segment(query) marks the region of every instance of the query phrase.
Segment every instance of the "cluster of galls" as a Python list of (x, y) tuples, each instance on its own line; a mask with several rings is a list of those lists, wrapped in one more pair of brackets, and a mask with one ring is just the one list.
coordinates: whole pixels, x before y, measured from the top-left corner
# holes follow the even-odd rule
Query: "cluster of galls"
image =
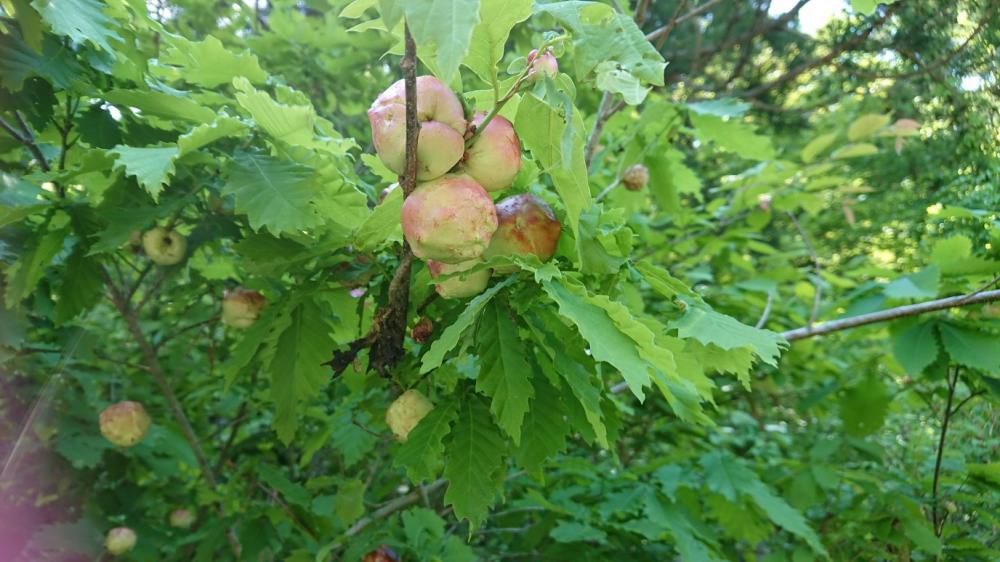
[[(490, 257), (533, 254), (545, 262), (555, 254), (561, 227), (552, 210), (545, 202), (531, 194), (519, 194), (494, 202), (491, 193), (509, 188), (521, 168), (521, 144), (511, 122), (502, 116), (477, 113), (467, 120), (460, 100), (447, 86), (433, 76), (419, 76), (417, 80), (417, 114), (419, 125), (417, 152), (417, 187), (404, 201), (401, 217), (403, 233), (415, 256), (426, 260), (431, 276), (454, 275), (437, 283), (436, 290), (444, 298), (467, 298), (483, 292), (492, 274), (510, 273), (512, 269), (470, 271)], [(376, 152), (384, 164), (395, 173), (403, 175), (405, 164), (405, 84), (401, 79), (379, 96), (368, 111)], [(555, 58), (547, 52), (540, 56), (532, 52), (528, 81), (558, 72)]]

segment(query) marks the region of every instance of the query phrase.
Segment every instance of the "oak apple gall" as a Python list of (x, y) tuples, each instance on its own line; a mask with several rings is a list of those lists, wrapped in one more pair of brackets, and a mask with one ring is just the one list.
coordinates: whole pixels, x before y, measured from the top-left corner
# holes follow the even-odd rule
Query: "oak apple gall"
[(109, 553), (115, 556), (121, 555), (133, 549), (137, 541), (137, 535), (133, 530), (127, 527), (115, 527), (108, 531), (105, 540), (105, 547)]
[(149, 430), (151, 423), (150, 417), (141, 403), (133, 401), (123, 401), (109, 406), (102, 411), (99, 417), (99, 423), (101, 434), (110, 442), (121, 447), (132, 447), (141, 441)]
[(529, 54), (527, 58), (531, 68), (528, 73), (527, 78), (528, 82), (535, 82), (542, 79), (546, 75), (554, 78), (558, 73), (558, 61), (548, 48), (543, 54), (539, 55), (538, 50), (534, 49)]
[(421, 344), (426, 343), (430, 338), (433, 333), (433, 322), (428, 317), (424, 316), (415, 324), (411, 331), (411, 337), (416, 343)]
[(627, 169), (622, 177), (622, 182), (625, 188), (631, 191), (640, 191), (646, 187), (650, 179), (649, 169), (644, 165), (640, 163), (631, 166)]
[[(498, 227), (492, 238), (490, 245), (484, 253), (482, 258), (487, 259), (495, 256), (534, 255), (544, 262), (550, 259), (554, 255), (561, 233), (561, 225), (548, 205), (534, 194), (524, 193), (502, 199), (496, 206), (498, 221)], [(495, 274), (508, 274), (518, 270), (516, 265), (496, 267)]]
[(401, 560), (394, 550), (384, 545), (382, 545), (376, 550), (370, 552), (363, 558), (362, 562), (399, 562)]
[[(417, 77), (417, 117), (420, 124), (417, 146), (417, 179), (421, 181), (432, 180), (442, 175), (458, 163), (464, 153), (464, 135), (467, 125), (462, 106), (457, 96), (443, 83), (435, 77), (427, 75)], [(405, 170), (405, 83), (400, 79), (377, 97), (368, 111), (368, 116), (372, 130), (373, 142), (378, 156), (389, 169), (401, 176)]]
[(489, 268), (465, 274), (460, 273), (480, 264), (482, 260), (471, 260), (455, 264), (447, 264), (428, 259), (427, 264), (432, 278), (436, 278), (441, 275), (458, 274), (458, 275), (436, 283), (435, 290), (440, 296), (446, 299), (456, 299), (467, 298), (477, 295), (487, 288), (492, 272)]
[(186, 241), (184, 237), (175, 231), (160, 227), (156, 227), (142, 234), (142, 245), (146, 254), (154, 264), (165, 266), (170, 266), (181, 262), (185, 256), (186, 248)]
[[(511, 185), (521, 168), (521, 151), (520, 142), (510, 121), (499, 115), (495, 115), (486, 125), (466, 152), (461, 169), (475, 180), (487, 191), (499, 191), (507, 188)], [(471, 125), (478, 128), (487, 115), (481, 111), (473, 118)]]
[(477, 258), (484, 252), (497, 228), (497, 214), (491, 198), (482, 187), (468, 176), (460, 175), (449, 175), (421, 184), (404, 200), (401, 216), (402, 230), (416, 257), (448, 263), (456, 263)]
[(179, 508), (172, 511), (169, 515), (169, 523), (171, 527), (185, 529), (191, 528), (195, 521), (195, 516), (193, 512), (187, 509)]
[(385, 420), (399, 441), (405, 442), (413, 428), (434, 408), (433, 404), (421, 393), (415, 389), (410, 389), (398, 397), (388, 408), (385, 415)]
[(222, 323), (233, 328), (244, 329), (250, 327), (257, 319), (267, 302), (266, 298), (258, 291), (243, 289), (237, 289), (233, 291), (227, 291), (224, 297), (222, 307)]

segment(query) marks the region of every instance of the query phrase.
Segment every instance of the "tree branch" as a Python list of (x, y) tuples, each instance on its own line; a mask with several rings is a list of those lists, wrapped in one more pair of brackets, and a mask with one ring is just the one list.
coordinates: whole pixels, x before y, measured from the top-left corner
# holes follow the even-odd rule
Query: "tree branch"
[(917, 70), (905, 73), (886, 75), (880, 76), (883, 78), (889, 78), (898, 80), (912, 78), (924, 74), (930, 74), (935, 70), (950, 63), (952, 61), (969, 46), (974, 39), (981, 33), (994, 14), (1000, 6), (1000, 2), (993, 1), (990, 9), (983, 17), (977, 26), (962, 44), (948, 54), (930, 63), (923, 63), (914, 58), (915, 63), (922, 67)]
[[(734, 46), (747, 44), (751, 42), (756, 38), (784, 25), (796, 17), (800, 11), (810, 0), (799, 0), (789, 11), (774, 19), (769, 21), (766, 25), (755, 25), (747, 32), (739, 36), (733, 37), (722, 43), (712, 48), (711, 52), (704, 53), (708, 56), (707, 62), (720, 53), (725, 51)], [(695, 52), (692, 56), (699, 57), (703, 54)]]
[(423, 496), (433, 493), (442, 488), (448, 482), (444, 479), (439, 479), (410, 493), (390, 501), (374, 512), (371, 516), (365, 517), (358, 521), (346, 531), (345, 536), (350, 537), (356, 535), (362, 531), (377, 520), (385, 518), (395, 513), (422, 501)]
[(976, 304), (1000, 301), (1000, 290), (992, 290), (966, 295), (961, 295), (893, 308), (876, 312), (822, 323), (809, 327), (804, 327), (786, 331), (781, 334), (787, 341), (795, 341), (828, 334), (861, 326), (942, 310)]
[[(101, 271), (113, 303), (125, 321), (128, 330), (140, 347), (151, 376), (164, 397), (173, 416), (194, 454), (205, 481), (213, 491), (217, 488), (217, 480), (199, 440), (190, 423), (179, 400), (175, 394), (159, 361), (155, 350), (140, 327), (136, 313), (115, 286), (110, 276), (106, 271)], [(239, 557), (240, 545), (234, 531), (230, 529), (228, 534), (230, 545), (235, 555)], [(218, 509), (220, 516), (224, 516), (224, 511), (220, 503)]]
[[(376, 313), (371, 330), (366, 337), (355, 341), (346, 351), (336, 353), (329, 363), (337, 374), (353, 361), (362, 348), (370, 347), (369, 365), (383, 376), (388, 376), (390, 369), (404, 357), (405, 351), (403, 347), (409, 303), (409, 289), (413, 258), (409, 244), (404, 240), (399, 264), (389, 286), (387, 304)], [(416, 189), (417, 147), (419, 128), (416, 111), (417, 103), (416, 72), (416, 47), (407, 24), (404, 23), (404, 39), (405, 51), (400, 66), (404, 76), (406, 124), (405, 139), (406, 146), (404, 175), (399, 179), (405, 199)]]
[(0, 118), (0, 127), (4, 130), (16, 141), (28, 148), (44, 172), (50, 171), (50, 168), (40, 148), (36, 143), (30, 128), (19, 111), (15, 111), (15, 116), (22, 129), (20, 133), (12, 125), (2, 118)]
[(816, 59), (804, 63), (789, 70), (784, 74), (775, 79), (740, 93), (739, 97), (755, 97), (767, 91), (781, 86), (802, 74), (811, 70), (828, 64), (841, 54), (858, 46), (862, 43), (879, 27), (883, 24), (901, 3), (894, 3), (888, 7), (884, 13), (873, 21), (866, 29), (856, 36), (833, 47), (829, 53)]

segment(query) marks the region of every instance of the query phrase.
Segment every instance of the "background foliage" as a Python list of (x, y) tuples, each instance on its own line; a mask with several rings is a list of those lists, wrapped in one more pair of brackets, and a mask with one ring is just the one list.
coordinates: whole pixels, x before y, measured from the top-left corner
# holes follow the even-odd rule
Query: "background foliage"
[[(0, 235), (4, 522), (0, 543), (5, 560), (95, 559), (106, 529), (127, 524), (139, 534), (134, 560), (256, 560), (355, 560), (384, 543), (408, 560), (814, 560), (994, 560), (1000, 523), (997, 402), (1000, 397), (1000, 325), (997, 304), (970, 306), (787, 343), (783, 331), (909, 303), (984, 290), (1000, 271), (999, 3), (994, 0), (853, 1), (814, 36), (799, 31), (796, 16), (811, 3), (761, 0), (600, 2), (328, 0), (215, 3), (193, 0), (2, 0), (0, 26)], [(435, 327), (428, 343), (405, 342), (406, 357), (384, 378), (369, 370), (365, 350), (338, 377), (326, 362), (368, 333), (398, 263), (400, 190), (379, 204), (378, 192), (397, 179), (374, 158), (365, 111), (379, 92), (398, 79), (404, 17), (417, 40), (422, 73), (436, 73), (478, 111), (492, 108), (496, 87), (511, 85), (531, 49), (552, 41), (563, 73), (517, 95), (501, 112), (515, 124), (527, 157), (512, 192), (532, 191), (553, 205), (565, 228), (555, 262), (529, 263), (469, 302), (435, 300), (426, 270), (417, 266), (410, 288), (409, 325), (427, 316)], [(149, 437), (132, 449), (116, 450), (97, 430), (100, 409), (123, 398), (143, 402), (155, 421)], [(416, 387), (436, 404), (404, 445), (394, 442), (382, 418), (386, 407), (403, 389)], [(188, 237), (188, 258), (176, 267), (153, 267), (129, 235), (166, 224)], [(239, 333), (218, 323), (222, 292), (240, 286), (261, 290), (270, 303), (253, 328)], [(626, 167), (642, 162), (653, 178), (641, 193), (616, 187)], [(184, 532), (167, 526), (167, 513), (181, 505), (197, 510), (197, 526)]]

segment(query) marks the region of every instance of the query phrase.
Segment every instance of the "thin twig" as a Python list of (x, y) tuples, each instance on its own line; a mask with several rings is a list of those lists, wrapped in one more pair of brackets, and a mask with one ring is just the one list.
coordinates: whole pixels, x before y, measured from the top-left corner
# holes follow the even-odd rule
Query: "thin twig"
[(621, 182), (621, 177), (616, 177), (616, 179), (604, 189), (594, 198), (594, 202), (599, 202), (618, 186)]
[(215, 321), (219, 317), (213, 317), (208, 319), (194, 323), (184, 327), (172, 334), (166, 336), (154, 345), (154, 349), (160, 350), (166, 343), (188, 331), (207, 325)]
[(767, 299), (766, 304), (761, 316), (758, 321), (755, 325), (755, 328), (759, 329), (763, 327), (766, 323), (769, 317), (772, 308), (774, 293), (774, 291), (769, 291), (767, 295)]
[(51, 171), (46, 159), (40, 148), (36, 142), (30, 127), (20, 112), (15, 110), (14, 114), (21, 128), (20, 135), (11, 124), (0, 118), (0, 126), (17, 141), (26, 147), (33, 155), (44, 172)]
[(585, 161), (588, 169), (595, 153), (596, 153), (599, 138), (607, 121), (612, 115), (610, 109), (610, 104), (612, 96), (610, 92), (605, 91), (602, 96), (596, 115), (594, 124), (588, 138), (585, 149)]
[(959, 402), (952, 410), (952, 414), (953, 416), (958, 413), (965, 404), (969, 402), (975, 398), (980, 396), (986, 394), (986, 391), (980, 390), (971, 393), (971, 394)]
[[(228, 454), (235, 442), (241, 427), (245, 421), (250, 417), (245, 415), (250, 401), (250, 395), (243, 400), (231, 425), (231, 429), (230, 434), (220, 450), (216, 464), (215, 472), (221, 472), (225, 464)], [(259, 371), (255, 370), (252, 375), (248, 386), (251, 397), (256, 384), (257, 378)]]
[(148, 262), (146, 266), (140, 271), (137, 277), (127, 295), (126, 300), (130, 302), (134, 296), (141, 283), (149, 272), (153, 269), (154, 265), (152, 262)]
[(821, 303), (822, 293), (822, 288), (821, 265), (816, 250), (809, 237), (800, 223), (793, 213), (787, 212), (789, 217), (798, 231), (811, 257), (813, 263), (815, 279), (814, 280), (814, 298), (807, 325), (810, 328), (816, 321)]
[(646, 40), (650, 41), (654, 41), (663, 36), (668, 36), (676, 26), (692, 18), (699, 16), (723, 0), (709, 0), (709, 1), (695, 8), (682, 16), (673, 18), (665, 25), (651, 32), (646, 35)]
[(993, 279), (967, 295), (966, 295), (965, 299), (969, 299), (978, 295), (989, 289), (1000, 282), (1000, 275), (999, 275)]
[(932, 520), (936, 536), (940, 537), (943, 530), (943, 517), (939, 521), (938, 504), (938, 492), (941, 468), (946, 437), (950, 419), (953, 413), (952, 404), (959, 377), (959, 367), (955, 366), (953, 378), (950, 374), (946, 375), (946, 380), (948, 387), (948, 391), (945, 409), (943, 415), (936, 456), (932, 485)]

